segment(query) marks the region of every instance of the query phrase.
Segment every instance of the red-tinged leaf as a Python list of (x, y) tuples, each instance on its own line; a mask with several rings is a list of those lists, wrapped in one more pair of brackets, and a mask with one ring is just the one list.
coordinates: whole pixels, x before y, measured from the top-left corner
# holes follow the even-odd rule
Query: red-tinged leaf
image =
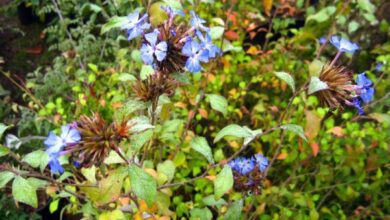
[(111, 103), (111, 106), (115, 109), (121, 108), (123, 105), (123, 103), (119, 102), (113, 102), (115, 103)]
[(344, 131), (342, 127), (337, 126), (329, 130), (329, 134), (330, 133), (338, 137), (343, 137), (344, 135)]
[(26, 53), (36, 55), (38, 55), (42, 53), (43, 49), (42, 47), (33, 47), (35, 48), (30, 48), (26, 49)]
[(287, 158), (288, 154), (284, 152), (283, 152), (279, 154), (276, 159), (281, 160), (283, 160)]
[(238, 40), (239, 38), (238, 32), (237, 34), (235, 31), (226, 31), (224, 34), (226, 39), (231, 40), (231, 41)]
[(313, 156), (316, 157), (318, 155), (319, 151), (319, 145), (315, 142), (311, 143), (310, 145), (312, 149)]
[(208, 114), (207, 110), (203, 109), (198, 109), (199, 114), (203, 117), (203, 118), (208, 119)]

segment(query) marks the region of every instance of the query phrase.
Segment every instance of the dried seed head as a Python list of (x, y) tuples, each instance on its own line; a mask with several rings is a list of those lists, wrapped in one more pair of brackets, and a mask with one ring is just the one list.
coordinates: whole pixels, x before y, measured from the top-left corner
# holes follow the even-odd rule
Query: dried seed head
[(82, 138), (80, 142), (72, 146), (68, 146), (64, 151), (70, 152), (74, 161), (78, 162), (81, 166), (85, 167), (89, 167), (94, 164), (100, 164), (108, 155), (111, 150), (115, 150), (119, 145), (122, 140), (130, 137), (128, 133), (129, 127), (126, 122), (119, 123), (108, 123), (98, 114), (96, 113), (89, 117), (84, 115), (80, 117), (79, 121), (77, 123), (77, 129), (80, 133)]
[(141, 100), (146, 101), (150, 101), (154, 100), (158, 97), (163, 94), (167, 94), (169, 96), (173, 95), (177, 86), (178, 86), (178, 82), (177, 81), (173, 79), (168, 75), (161, 74), (161, 72), (155, 72), (154, 74), (150, 75), (147, 79), (143, 80), (139, 80), (134, 84), (132, 88), (137, 97)]
[(319, 79), (327, 84), (329, 88), (316, 92), (315, 94), (320, 100), (322, 104), (327, 106), (333, 109), (343, 109), (346, 104), (351, 102), (355, 88), (352, 84), (352, 73), (344, 67), (340, 66), (334, 66), (326, 64), (320, 73)]

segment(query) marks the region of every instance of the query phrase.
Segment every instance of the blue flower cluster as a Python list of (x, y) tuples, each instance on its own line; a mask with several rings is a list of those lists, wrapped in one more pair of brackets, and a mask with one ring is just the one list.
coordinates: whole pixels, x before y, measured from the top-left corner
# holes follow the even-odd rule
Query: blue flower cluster
[(356, 87), (356, 92), (358, 96), (353, 98), (353, 104), (358, 111), (360, 115), (363, 115), (364, 113), (363, 109), (361, 105), (361, 101), (363, 101), (363, 103), (368, 103), (373, 100), (375, 90), (374, 90), (372, 81), (368, 78), (367, 77), (365, 73), (361, 73), (360, 75), (359, 73), (356, 79), (357, 86)]
[[(212, 43), (209, 31), (211, 29), (205, 26), (206, 21), (198, 16), (194, 11), (190, 11), (191, 18), (189, 23), (191, 26), (180, 38), (180, 39), (174, 42), (167, 42), (171, 38), (163, 39), (163, 35), (159, 32), (159, 27), (152, 29), (150, 33), (146, 33), (151, 27), (147, 20), (148, 20), (148, 15), (144, 14), (141, 18), (138, 11), (137, 11), (127, 16), (128, 21), (121, 28), (128, 31), (128, 39), (131, 40), (142, 35), (145, 39), (141, 47), (141, 57), (144, 63), (148, 65), (152, 65), (155, 69), (158, 64), (165, 60), (169, 54), (170, 46), (181, 47), (181, 55), (186, 58), (185, 65), (187, 70), (194, 73), (202, 70), (201, 63), (207, 63), (212, 58), (216, 57), (221, 51), (216, 45)], [(184, 16), (183, 12), (179, 10), (174, 10), (168, 6), (162, 8), (169, 16), (167, 25), (169, 26), (169, 32), (171, 36), (176, 36), (175, 28), (172, 28), (173, 20), (176, 15)]]
[(344, 52), (353, 53), (360, 48), (359, 47), (357, 44), (347, 40), (347, 39), (342, 38), (338, 36), (332, 36), (330, 40), (330, 43), (334, 46), (340, 51), (338, 52)]
[(62, 154), (65, 147), (68, 146), (74, 145), (80, 142), (81, 138), (80, 132), (76, 129), (74, 125), (70, 124), (61, 127), (61, 132), (60, 136), (56, 135), (53, 131), (49, 132), (49, 134), (47, 138), (44, 142), (44, 143), (46, 147), (46, 152), (49, 156), (49, 165), (52, 173), (63, 173), (64, 169), (61, 165), (58, 159)]
[[(361, 115), (365, 113), (362, 106), (361, 103), (368, 103), (373, 100), (375, 89), (374, 91), (372, 80), (368, 79), (365, 73), (362, 73), (357, 75), (356, 82), (357, 85), (353, 86), (355, 93), (356, 91), (356, 97), (355, 95), (352, 99), (352, 103), (349, 104), (353, 106), (359, 111), (357, 112)], [(339, 54), (343, 52), (353, 53), (360, 48), (359, 47), (356, 43), (347, 40), (338, 36), (332, 36), (330, 40), (331, 44), (336, 47), (339, 51), (338, 56), (337, 54), (335, 60), (337, 59)], [(378, 66), (377, 69), (378, 71)]]
[(268, 162), (268, 158), (265, 157), (261, 154), (257, 154), (254, 156), (249, 158), (241, 157), (235, 159), (229, 162), (228, 164), (232, 169), (232, 170), (237, 172), (242, 175), (245, 175), (251, 172), (252, 172), (257, 166), (260, 172), (264, 172), (268, 166), (269, 160)]

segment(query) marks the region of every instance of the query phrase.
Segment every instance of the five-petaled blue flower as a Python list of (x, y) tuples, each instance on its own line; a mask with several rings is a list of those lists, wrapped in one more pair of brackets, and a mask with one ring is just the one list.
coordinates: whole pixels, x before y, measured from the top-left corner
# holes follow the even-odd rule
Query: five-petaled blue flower
[(353, 97), (352, 103), (354, 107), (358, 110), (359, 115), (364, 115), (364, 110), (362, 106), (361, 107), (361, 103), (360, 101), (356, 96), (354, 99)]
[(269, 164), (268, 158), (265, 157), (261, 154), (256, 154), (254, 157), (254, 159), (256, 163), (256, 165), (260, 168), (258, 169), (262, 172), (264, 172), (268, 166), (268, 162)]
[(165, 41), (159, 42), (157, 45), (158, 34), (159, 36), (159, 32), (157, 29), (152, 32), (144, 35), (146, 40), (149, 44), (143, 44), (141, 48), (141, 57), (145, 64), (152, 65), (154, 62), (154, 57), (160, 62), (164, 60), (167, 54), (168, 46), (166, 42)]
[(195, 28), (196, 30), (200, 30), (199, 29), (204, 31), (208, 31), (210, 29), (202, 24), (206, 23), (206, 21), (198, 16), (194, 11), (190, 11), (191, 18), (190, 23), (191, 27)]
[(145, 14), (140, 18), (139, 17), (139, 13), (140, 12), (136, 11), (127, 16), (127, 23), (123, 24), (121, 28), (127, 30), (129, 37), (128, 35), (128, 40), (131, 40), (143, 34), (144, 30), (150, 28), (150, 24), (146, 22), (148, 16), (149, 15)]
[(81, 139), (80, 132), (75, 128), (70, 125), (65, 125), (61, 127), (61, 132), (60, 136), (57, 136), (54, 132), (50, 131), (48, 136), (44, 143), (46, 146), (46, 152), (49, 156), (49, 165), (53, 173), (62, 173), (63, 169), (58, 160), (58, 156), (59, 157), (61, 152), (65, 146), (77, 144)]
[(253, 159), (251, 158), (248, 159), (243, 157), (241, 158), (237, 158), (229, 162), (228, 164), (232, 169), (233, 170), (243, 175), (250, 173), (254, 168), (255, 167), (255, 163)]
[(208, 51), (208, 56), (209, 58), (213, 58), (220, 53), (220, 48), (214, 44), (212, 42), (210, 35), (206, 32), (205, 36), (199, 31), (196, 32), (196, 33), (201, 43), (201, 46), (203, 49)]
[(373, 100), (374, 92), (373, 84), (371, 80), (367, 78), (366, 74), (364, 73), (360, 73), (362, 74), (358, 74), (356, 81), (356, 82), (358, 86), (358, 93), (365, 104)]
[(203, 49), (199, 43), (195, 41), (191, 38), (188, 38), (185, 44), (182, 49), (182, 53), (183, 55), (188, 57), (185, 66), (188, 70), (189, 71), (194, 73), (199, 71), (203, 68), (202, 67), (199, 62), (208, 62), (208, 59), (209, 55), (208, 50)]
[(353, 53), (360, 48), (359, 47), (356, 43), (351, 42), (346, 39), (342, 38), (338, 36), (332, 36), (330, 40), (330, 41), (339, 51), (344, 52)]

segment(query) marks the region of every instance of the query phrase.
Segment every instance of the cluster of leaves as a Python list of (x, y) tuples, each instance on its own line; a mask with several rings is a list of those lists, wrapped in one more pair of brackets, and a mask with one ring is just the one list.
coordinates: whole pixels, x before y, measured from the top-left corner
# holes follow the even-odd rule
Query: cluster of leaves
[[(80, 115), (98, 111), (105, 119), (114, 121), (131, 118), (132, 127), (130, 140), (120, 143), (126, 158), (138, 158), (142, 163), (128, 163), (113, 150), (102, 164), (64, 173), (60, 176), (52, 176), (47, 166), (49, 159), (44, 153), (42, 144), (37, 143), (37, 150), (30, 152), (31, 138), (17, 138), (21, 146), (18, 151), (10, 145), (0, 147), (1, 164), (0, 185), (18, 202), (40, 209), (51, 196), (49, 208), (52, 213), (60, 208), (69, 213), (82, 213), (84, 219), (178, 218), (205, 219), (290, 219), (342, 219), (356, 217), (385, 218), (390, 205), (388, 201), (389, 155), (389, 101), (390, 43), (381, 41), (376, 35), (390, 36), (389, 23), (379, 14), (381, 5), (368, 0), (340, 1), (326, 6), (324, 2), (312, 5), (299, 1), (292, 3), (288, 1), (232, 1), (225, 3), (218, 1), (187, 2), (183, 6), (177, 1), (166, 1), (143, 5), (130, 1), (101, 2), (55, 1), (39, 1), (41, 13), (55, 13), (58, 19), (45, 31), (53, 49), (60, 52), (50, 67), (39, 69), (29, 76), (26, 87), (34, 92), (25, 98), (34, 103), (28, 106), (35, 116), (30, 120), (43, 131), (31, 132), (30, 135), (47, 133), (48, 129), (33, 121), (51, 122), (54, 128), (77, 119)], [(130, 88), (137, 78), (145, 79), (153, 72), (151, 66), (142, 64), (137, 42), (128, 43), (122, 32), (112, 29), (122, 23), (121, 17), (139, 7), (149, 11), (151, 23), (165, 19), (160, 7), (167, 4), (173, 8), (188, 11), (193, 8), (211, 24), (210, 35), (223, 52), (223, 57), (207, 66), (201, 74), (176, 74), (175, 78), (182, 83), (173, 97), (161, 96), (155, 113), (151, 103), (137, 100)], [(364, 70), (374, 82), (377, 100), (365, 107), (367, 115), (359, 116), (353, 108), (335, 112), (319, 104), (319, 100), (310, 94), (323, 88), (318, 76), (322, 67), (336, 51), (332, 47), (320, 44), (318, 39), (323, 36), (336, 35), (353, 36), (363, 48), (354, 57), (346, 56), (340, 62), (356, 73)], [(259, 152), (270, 158), (271, 162), (260, 194), (235, 190), (233, 173), (227, 162), (239, 155), (248, 157)], [(65, 207), (58, 207), (62, 199), (69, 201)], [(156, 113), (158, 120), (154, 123), (151, 119)], [(1, 134), (9, 128), (2, 126)], [(377, 63), (384, 64), (376, 71)], [(22, 123), (15, 126), (21, 130)]]

